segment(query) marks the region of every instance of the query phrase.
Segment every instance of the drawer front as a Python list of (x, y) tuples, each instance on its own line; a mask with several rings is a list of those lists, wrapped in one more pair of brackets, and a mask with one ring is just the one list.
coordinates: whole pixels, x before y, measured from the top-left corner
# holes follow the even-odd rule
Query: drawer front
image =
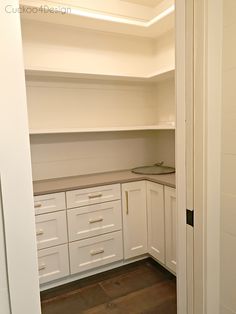
[(67, 226), (66, 211), (62, 211), (58, 212), (52, 213), (36, 216), (36, 229), (37, 245), (38, 249), (48, 248), (49, 247), (66, 243), (68, 241), (67, 236)]
[(65, 194), (66, 193), (55, 193), (53, 194), (44, 195), (36, 196), (34, 198), (34, 203), (35, 213), (36, 215), (41, 214), (57, 211), (64, 210), (66, 209)]
[(91, 236), (95, 236), (110, 232), (116, 231), (122, 229), (121, 206), (121, 201), (119, 200), (117, 201), (109, 202), (68, 210), (68, 221), (69, 241), (74, 241), (91, 237)]
[(39, 278), (40, 284), (46, 283), (55, 280), (69, 275), (69, 266), (68, 249), (68, 245), (63, 245), (55, 247), (41, 250), (38, 251), (38, 262)]
[(119, 184), (115, 184), (113, 185), (109, 185), (92, 188), (76, 190), (74, 191), (70, 191), (66, 193), (67, 203), (67, 208), (74, 208), (89, 205), (101, 203), (109, 201), (119, 200), (121, 198), (120, 191), (120, 186)]
[(113, 262), (118, 261), (123, 259), (123, 255), (122, 232), (118, 231), (109, 234), (103, 235), (89, 239), (77, 241), (69, 244), (70, 252), (70, 257), (71, 273), (74, 274), (85, 271), (90, 269), (108, 264)]

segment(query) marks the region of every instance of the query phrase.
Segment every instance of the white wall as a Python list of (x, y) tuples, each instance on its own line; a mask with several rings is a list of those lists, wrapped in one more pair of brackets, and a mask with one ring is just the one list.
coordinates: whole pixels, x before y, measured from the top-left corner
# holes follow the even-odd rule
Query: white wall
[(25, 65), (26, 69), (44, 69), (71, 72), (99, 74), (131, 76), (151, 76), (157, 73), (174, 68), (175, 58), (175, 48), (174, 29), (170, 30), (158, 37), (153, 39), (149, 38), (91, 30), (83, 28), (53, 24), (54, 23), (44, 23), (37, 21), (22, 19), (23, 44)]
[[(153, 85), (147, 85), (143, 84), (85, 80), (66, 81), (53, 79), (49, 81), (27, 81), (28, 114), (31, 130), (83, 128), (154, 125), (160, 122), (175, 122), (175, 92), (174, 79), (168, 79)], [(34, 180), (38, 180), (59, 177), (127, 169), (142, 165), (151, 164), (163, 160), (169, 165), (175, 165), (174, 146), (175, 148), (174, 131), (166, 131), (152, 132), (119, 132), (107, 133), (67, 134), (31, 136), (31, 145), (33, 176)]]
[(155, 104), (155, 118), (156, 118), (158, 122), (171, 122), (176, 120), (175, 103), (175, 78), (171, 78), (173, 79), (168, 79), (161, 81), (156, 85), (155, 90), (155, 96), (153, 100), (154, 100)]
[[(5, 13), (5, 6), (9, 5), (9, 0), (4, 0), (0, 2), (0, 26), (1, 30), (0, 43), (0, 80), (1, 84), (0, 105), (0, 143), (1, 147), (0, 160), (0, 167), (2, 198), (2, 210), (4, 218), (4, 244), (6, 248), (7, 266), (7, 270), (11, 308), (11, 314), (37, 314), (41, 313), (40, 306), (37, 255), (35, 222), (33, 200), (32, 177), (31, 172), (27, 114), (26, 95), (24, 75), (24, 66), (23, 62), (20, 18), (17, 13), (9, 14)], [(0, 313), (4, 314), (8, 312), (8, 297), (5, 293), (6, 303), (0, 302)], [(11, 4), (17, 8), (18, 0), (12, 0)], [(0, 264), (4, 263), (4, 258), (2, 255), (0, 259)], [(0, 227), (1, 244), (2, 240), (2, 227)], [(3, 285), (3, 289), (6, 289), (6, 281)], [(4, 277), (0, 276), (1, 285)], [(0, 271), (4, 271), (4, 264)], [(4, 295), (5, 294), (1, 294), (1, 302)]]
[(153, 71), (154, 73), (156, 68), (159, 71), (164, 71), (170, 68), (175, 68), (175, 31), (176, 30), (172, 29), (171, 30), (161, 35), (161, 36), (154, 40), (153, 44), (154, 46), (154, 54), (153, 66)]
[(222, 194), (221, 209), (221, 314), (236, 314), (236, 273), (235, 269), (236, 261), (236, 140), (236, 90), (235, 86), (236, 76), (236, 16), (236, 0), (224, 0), (224, 15), (223, 44), (223, 91), (222, 114), (222, 164), (221, 168), (222, 174), (222, 183), (221, 190)]
[(137, 76), (148, 75), (151, 70), (152, 55), (153, 51), (152, 46), (152, 41), (148, 39), (105, 32), (94, 31), (80, 28), (23, 20), (22, 25), (25, 67), (30, 68), (32, 67), (50, 69), (56, 69), (63, 71), (83, 73), (114, 74), (118, 75)]
[[(65, 81), (59, 82), (27, 82), (27, 89), (28, 109), (30, 129), (41, 129), (86, 128), (104, 127), (127, 126), (152, 125), (156, 124), (157, 120), (157, 116), (154, 109), (158, 106), (154, 93), (155, 88), (138, 84), (112, 83), (105, 81), (98, 82), (82, 80), (75, 81), (74, 83)], [(171, 102), (174, 103), (174, 96)]]
[(67, 176), (79, 175), (127, 169), (142, 165), (152, 164), (156, 162), (164, 160), (169, 165), (174, 165), (175, 161), (174, 148), (174, 131), (154, 131), (135, 132), (92, 133), (82, 134), (36, 135), (31, 136), (31, 149), (32, 157), (33, 179), (37, 180)]
[[(167, 80), (153, 85), (119, 82), (74, 80), (36, 79), (27, 83), (28, 110), (30, 129), (36, 129), (88, 128), (97, 127), (154, 125), (160, 122), (175, 122), (175, 92), (174, 79)], [(174, 51), (175, 45), (174, 30), (168, 32), (157, 39), (153, 39), (96, 31), (74, 27), (43, 23), (23, 19), (22, 27), (25, 68), (31, 68), (86, 73), (131, 76), (150, 76), (162, 71), (173, 69), (175, 56)], [(162, 160), (166, 161), (169, 165), (174, 165), (174, 132), (165, 131), (153, 133), (149, 132), (128, 132), (105, 134), (79, 134), (31, 136), (31, 143), (33, 174), (34, 180), (57, 177), (115, 170), (125, 169)]]

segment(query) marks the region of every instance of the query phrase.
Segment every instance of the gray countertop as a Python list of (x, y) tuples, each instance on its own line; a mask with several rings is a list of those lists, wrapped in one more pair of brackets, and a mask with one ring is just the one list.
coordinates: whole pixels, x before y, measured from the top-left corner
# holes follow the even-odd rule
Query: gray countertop
[(175, 174), (159, 175), (140, 175), (132, 173), (130, 170), (125, 170), (121, 171), (118, 171), (77, 176), (59, 178), (46, 180), (36, 181), (33, 182), (34, 195), (40, 195), (61, 192), (78, 189), (98, 186), (110, 184), (131, 182), (135, 181), (146, 180), (175, 188)]

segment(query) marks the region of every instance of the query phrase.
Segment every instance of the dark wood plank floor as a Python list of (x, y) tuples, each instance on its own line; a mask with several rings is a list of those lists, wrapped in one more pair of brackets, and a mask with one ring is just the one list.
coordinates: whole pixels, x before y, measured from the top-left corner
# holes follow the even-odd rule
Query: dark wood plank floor
[(70, 284), (55, 288), (41, 293), (42, 313), (45, 314), (127, 314), (176, 314), (176, 284), (175, 277), (151, 259), (147, 259), (100, 274), (74, 282)]

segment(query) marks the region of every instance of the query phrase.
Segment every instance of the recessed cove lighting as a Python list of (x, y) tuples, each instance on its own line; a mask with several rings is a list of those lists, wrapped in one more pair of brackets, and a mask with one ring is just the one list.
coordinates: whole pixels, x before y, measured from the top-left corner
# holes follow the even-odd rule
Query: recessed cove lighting
[(150, 20), (148, 21), (140, 21), (135, 19), (129, 18), (119, 17), (96, 12), (86, 11), (76, 8), (71, 8), (71, 13), (69, 14), (80, 16), (82, 17), (95, 19), (105, 21), (124, 24), (137, 26), (147, 28), (153, 25), (162, 19), (169, 15), (175, 11), (175, 5), (173, 5), (168, 8)]

